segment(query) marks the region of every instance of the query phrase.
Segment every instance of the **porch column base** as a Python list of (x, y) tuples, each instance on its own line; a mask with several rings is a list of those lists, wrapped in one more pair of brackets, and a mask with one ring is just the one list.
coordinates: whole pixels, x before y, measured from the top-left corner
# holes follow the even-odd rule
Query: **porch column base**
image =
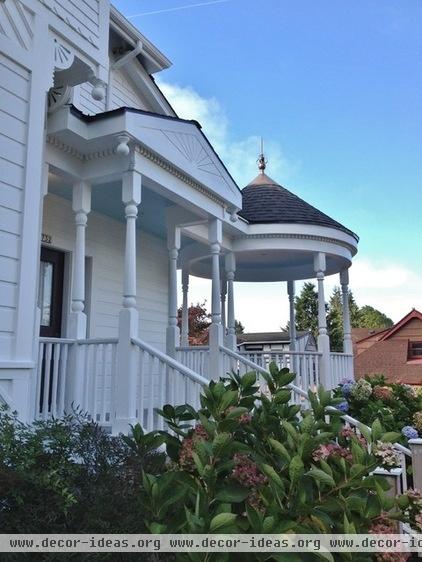
[(422, 439), (410, 439), (408, 443), (410, 448), (412, 452), (413, 480), (413, 488), (421, 490), (422, 488)]
[(223, 345), (223, 329), (221, 324), (212, 324), (209, 328), (209, 367), (208, 378), (211, 380), (218, 380), (220, 376), (224, 376), (223, 367), (222, 355), (219, 347)]
[[(137, 412), (137, 401), (136, 390), (137, 382), (138, 350), (131, 342), (131, 338), (138, 337), (139, 316), (138, 311), (134, 308), (125, 308), (120, 311), (119, 318), (119, 334), (117, 348), (117, 365), (115, 391), (115, 417), (112, 423), (112, 430), (113, 434), (123, 433), (127, 434), (129, 431), (129, 426), (137, 423), (139, 419), (142, 419), (142, 412)], [(142, 404), (142, 397), (140, 397), (139, 404)]]
[[(84, 404), (84, 396), (85, 378), (87, 374), (85, 371), (85, 360), (86, 346), (82, 346), (75, 343), (69, 351), (69, 363), (71, 367), (69, 371), (69, 375), (66, 385), (66, 401), (65, 406), (66, 412), (70, 412), (75, 409), (83, 408)], [(68, 334), (69, 338), (79, 340), (86, 339), (87, 333), (87, 316), (83, 311), (71, 312), (68, 319)]]
[(330, 390), (332, 387), (331, 366), (330, 353), (330, 343), (329, 336), (320, 334), (318, 337), (317, 342), (318, 351), (322, 354), (320, 361), (320, 383), (326, 390)]
[(176, 358), (176, 349), (179, 345), (180, 339), (180, 331), (178, 326), (167, 326), (166, 333), (166, 352), (169, 357)]

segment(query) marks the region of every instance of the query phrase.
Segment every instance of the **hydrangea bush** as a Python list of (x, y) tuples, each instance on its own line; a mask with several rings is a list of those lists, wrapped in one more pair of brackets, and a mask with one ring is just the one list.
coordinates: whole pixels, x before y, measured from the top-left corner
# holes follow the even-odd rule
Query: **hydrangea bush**
[[(96, 424), (77, 414), (63, 419), (24, 425), (7, 411), (0, 411), (0, 525), (3, 532), (52, 533), (285, 533), (359, 533), (396, 530), (398, 521), (409, 522), (414, 529), (421, 530), (421, 494), (413, 489), (396, 498), (390, 496), (387, 477), (373, 473), (377, 467), (393, 468), (399, 464), (392, 444), (399, 436), (398, 432), (385, 432), (379, 420), (375, 420), (370, 431), (362, 425), (359, 435), (343, 424), (340, 410), (333, 408), (345, 401), (345, 397), (335, 398), (321, 387), (317, 393), (308, 392), (308, 409), (292, 403), (290, 385), (295, 375), (272, 364), (266, 382), (265, 392), (258, 386), (255, 373), (225, 377), (204, 387), (199, 411), (186, 404), (177, 406), (166, 405), (161, 412), (168, 430), (145, 433), (139, 425), (134, 426), (130, 436), (110, 436)], [(368, 555), (331, 554), (227, 554), (206, 555), (207, 562), (255, 561), (296, 562), (320, 559), (366, 561), (375, 560)], [(127, 560), (125, 554), (78, 555), (78, 560)], [(195, 553), (176, 555), (176, 561), (203, 562), (205, 556)], [(135, 560), (155, 561), (154, 555), (133, 556)], [(160, 560), (175, 560), (174, 555), (161, 555)], [(73, 555), (62, 554), (60, 560), (74, 559)], [(14, 555), (4, 555), (1, 560), (15, 560)], [(403, 558), (389, 558), (398, 562)]]
[[(197, 411), (189, 406), (164, 406), (162, 413), (170, 431), (157, 432), (164, 437), (170, 459), (169, 472), (156, 476), (144, 473), (143, 505), (146, 509), (145, 524), (151, 532), (170, 533), (287, 533), (365, 533), (379, 526), (397, 529), (397, 520), (415, 523), (415, 501), (409, 495), (392, 498), (388, 493), (389, 485), (385, 477), (372, 473), (378, 467), (389, 469), (400, 465), (392, 443), (400, 436), (395, 432), (385, 432), (377, 419), (372, 425), (372, 432), (363, 426), (359, 435), (342, 424), (341, 411), (333, 411), (345, 398), (335, 399), (321, 387), (316, 394), (309, 392), (310, 408), (299, 415), (300, 406), (291, 403), (291, 391), (288, 386), (295, 378), (286, 369), (280, 370), (272, 363), (265, 393), (258, 388), (255, 373), (248, 373), (241, 377), (234, 374), (217, 382), (211, 382), (201, 397), (201, 408)], [(288, 557), (270, 555), (243, 556), (242, 560), (307, 560), (306, 555)], [(236, 560), (228, 555), (220, 554), (210, 560)], [(372, 560), (371, 556), (354, 554), (353, 560)], [(350, 554), (337, 554), (335, 560), (351, 560)], [(180, 560), (201, 560), (193, 555), (181, 555)], [(358, 386), (368, 395), (367, 386), (362, 383)]]
[(405, 445), (409, 439), (422, 437), (422, 393), (418, 394), (412, 386), (401, 384), (388, 384), (383, 376), (360, 378), (357, 382), (348, 379), (344, 380), (335, 391), (334, 395), (343, 400), (337, 407), (366, 425), (371, 425), (375, 419), (379, 419), (387, 431), (396, 431), (401, 434), (400, 441)]

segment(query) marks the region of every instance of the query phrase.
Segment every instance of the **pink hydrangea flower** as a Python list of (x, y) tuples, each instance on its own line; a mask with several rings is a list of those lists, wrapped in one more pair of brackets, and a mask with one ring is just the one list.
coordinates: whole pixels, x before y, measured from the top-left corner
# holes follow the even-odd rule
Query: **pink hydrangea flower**
[(342, 447), (336, 443), (330, 443), (321, 445), (313, 452), (312, 456), (313, 460), (318, 461), (322, 459), (325, 460), (331, 456), (335, 456), (344, 458), (349, 461), (353, 460), (352, 459), (352, 455), (350, 451), (346, 448)]

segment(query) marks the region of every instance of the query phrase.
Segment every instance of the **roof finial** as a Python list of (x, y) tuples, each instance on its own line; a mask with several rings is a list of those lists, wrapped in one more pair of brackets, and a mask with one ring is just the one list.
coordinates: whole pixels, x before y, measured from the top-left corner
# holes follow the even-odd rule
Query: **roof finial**
[(259, 157), (257, 161), (259, 170), (263, 175), (266, 168), (267, 160), (265, 159), (264, 152), (264, 142), (262, 136), (261, 139), (261, 152)]

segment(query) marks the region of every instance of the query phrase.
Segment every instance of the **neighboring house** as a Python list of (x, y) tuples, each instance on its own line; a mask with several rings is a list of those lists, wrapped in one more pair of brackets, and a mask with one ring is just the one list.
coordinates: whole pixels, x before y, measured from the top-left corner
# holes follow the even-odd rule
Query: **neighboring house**
[[(170, 61), (106, 0), (1, 0), (0, 7), (0, 397), (25, 420), (61, 415), (73, 405), (78, 405), (101, 423), (123, 431), (138, 420), (150, 430), (158, 424), (156, 409), (166, 401), (197, 403), (200, 385), (232, 365), (248, 367), (236, 352), (234, 281), (287, 283), (290, 302), (290, 325), (294, 325), (294, 281), (317, 278), (320, 298), (318, 353), (303, 362), (327, 387), (336, 383), (340, 362), (344, 367), (352, 349), (348, 315), (348, 270), (357, 251), (358, 238), (353, 232), (266, 176), (264, 155), (259, 158), (259, 175), (241, 191), (198, 123), (178, 117), (152, 77), (170, 66)], [(189, 348), (187, 315), (189, 275), (212, 279), (212, 321), (207, 349)], [(345, 322), (344, 355), (331, 354), (325, 319), (324, 276), (341, 274)], [(182, 270), (183, 314), (181, 338), (177, 324), (177, 270)], [(308, 379), (303, 375), (301, 383), (306, 390)]]
[(422, 313), (414, 309), (403, 318), (390, 328), (382, 330), (376, 330), (355, 342), (355, 373), (357, 378), (367, 375), (383, 374), (389, 382), (399, 382), (418, 386), (422, 384)]
[[(289, 331), (282, 331), (278, 332), (250, 333), (239, 334), (237, 338), (239, 352), (248, 352), (252, 353), (259, 352), (287, 352), (291, 349), (291, 337)], [(301, 331), (296, 333), (296, 342), (294, 348), (295, 351), (317, 351), (315, 339), (310, 331)]]

